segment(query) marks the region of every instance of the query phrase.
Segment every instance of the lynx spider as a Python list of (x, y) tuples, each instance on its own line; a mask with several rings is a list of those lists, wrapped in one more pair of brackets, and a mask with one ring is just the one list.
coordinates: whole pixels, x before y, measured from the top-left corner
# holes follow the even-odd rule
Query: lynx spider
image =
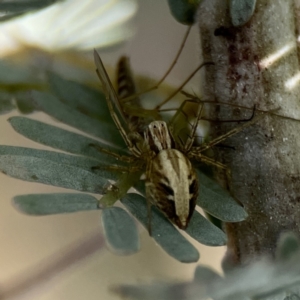
[[(201, 153), (247, 127), (248, 127), (259, 120), (264, 114), (257, 116), (253, 119), (210, 141), (200, 146), (193, 147), (197, 125), (201, 117), (203, 105), (198, 99), (186, 99), (179, 109), (188, 101), (198, 103), (198, 109), (194, 123), (192, 126), (191, 135), (184, 144), (182, 141), (176, 141), (172, 128), (168, 126), (166, 122), (155, 120), (144, 126), (144, 130), (138, 129), (139, 123), (133, 125), (135, 131), (131, 131), (129, 120), (130, 116), (125, 113), (122, 108), (118, 97), (107, 74), (100, 57), (96, 51), (94, 51), (94, 56), (96, 67), (96, 71), (101, 82), (105, 93), (108, 107), (112, 118), (116, 126), (123, 138), (132, 156), (122, 156), (99, 147), (95, 147), (99, 150), (111, 155), (122, 161), (133, 164), (127, 168), (115, 166), (115, 170), (126, 170), (129, 172), (136, 172), (146, 169), (146, 195), (148, 206), (148, 215), (150, 223), (151, 206), (154, 205), (160, 209), (166, 216), (170, 220), (181, 229), (186, 229), (194, 211), (198, 194), (198, 182), (195, 170), (192, 165), (191, 160), (200, 161), (227, 171), (227, 169), (225, 165), (210, 158)], [(151, 234), (151, 226), (149, 222), (149, 233)], [(127, 102), (126, 95), (124, 95)]]

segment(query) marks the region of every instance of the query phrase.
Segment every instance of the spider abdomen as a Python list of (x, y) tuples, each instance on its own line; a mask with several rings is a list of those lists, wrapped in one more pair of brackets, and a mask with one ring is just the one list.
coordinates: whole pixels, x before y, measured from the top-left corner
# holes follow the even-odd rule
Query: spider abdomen
[(151, 203), (158, 207), (168, 218), (180, 228), (182, 229), (186, 228), (195, 208), (197, 196), (198, 196), (198, 183), (196, 174), (189, 159), (181, 152), (175, 149), (166, 149), (159, 152), (148, 164), (146, 175), (146, 189), (147, 197)]

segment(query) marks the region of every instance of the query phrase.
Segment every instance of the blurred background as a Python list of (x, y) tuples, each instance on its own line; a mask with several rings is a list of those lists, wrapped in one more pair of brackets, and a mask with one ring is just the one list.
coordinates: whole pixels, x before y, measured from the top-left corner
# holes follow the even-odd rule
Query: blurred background
[[(172, 18), (166, 1), (154, 1), (140, 0), (134, 18), (135, 5), (131, 6), (131, 11), (128, 15), (128, 31), (122, 32), (121, 36), (125, 38), (130, 37), (127, 41), (104, 48), (97, 47), (90, 33), (98, 26), (96, 22), (82, 22), (81, 26), (77, 27), (80, 18), (70, 20), (68, 12), (76, 8), (76, 0), (73, 0), (66, 11), (65, 17), (61, 13), (59, 23), (55, 18), (57, 11), (47, 20), (42, 16), (43, 22), (59, 24), (63, 29), (67, 27), (69, 36), (68, 43), (76, 48), (76, 42), (85, 45), (85, 52), (67, 50), (61, 51), (64, 39), (58, 40), (58, 47), (50, 38), (56, 39), (54, 33), (43, 32), (38, 22), (32, 26), (30, 37), (34, 36), (35, 27), (42, 41), (42, 46), (46, 52), (30, 49), (26, 40), (26, 31), (22, 32), (22, 42), (14, 36), (12, 29), (2, 30), (1, 55), (22, 63), (33, 64), (37, 69), (49, 67), (61, 73), (68, 78), (98, 83), (94, 70), (92, 48), (98, 48), (103, 61), (109, 70), (113, 69), (119, 56), (125, 54), (130, 57), (133, 70), (135, 74), (148, 76), (159, 79), (169, 67), (179, 47), (187, 27), (179, 24)], [(80, 244), (99, 229), (100, 224), (99, 211), (83, 212), (76, 214), (34, 217), (21, 214), (11, 205), (11, 200), (15, 195), (31, 193), (63, 192), (65, 189), (15, 180), (0, 173), (0, 184), (2, 195), (0, 206), (0, 293), (12, 289), (18, 283), (43, 269), (48, 265), (55, 264), (62, 254)], [(120, 299), (109, 290), (114, 285), (130, 283), (143, 283), (155, 280), (188, 280), (192, 278), (196, 264), (182, 264), (170, 257), (154, 243), (144, 228), (140, 227), (141, 241), (141, 251), (137, 254), (126, 257), (114, 256), (106, 248), (96, 252), (61, 272), (59, 267), (52, 272), (51, 279), (21, 295), (18, 299), (54, 299), (58, 300), (95, 299)], [(198, 32), (196, 26), (194, 26), (176, 67), (167, 79), (167, 83), (176, 87), (189, 75), (200, 61)], [(30, 141), (15, 132), (8, 123), (6, 119), (19, 113), (13, 112), (0, 117), (0, 144), (32, 147), (46, 149), (48, 148)], [(220, 271), (220, 262), (225, 251), (224, 247), (213, 248), (197, 245), (201, 254), (199, 263), (209, 265)], [(105, 14), (100, 11), (98, 16), (92, 8), (89, 15), (85, 12), (85, 18), (105, 21)], [(34, 117), (51, 124), (58, 124), (43, 113), (35, 113)], [(197, 81), (200, 77), (196, 76), (185, 90), (191, 92), (197, 92)], [(110, 20), (116, 17), (116, 13), (109, 16)], [(17, 299), (17, 296), (3, 299)], [(47, 42), (52, 44), (47, 50)], [(55, 33), (61, 36), (61, 31)], [(106, 43), (99, 41), (99, 45)], [(116, 40), (120, 39), (116, 34)], [(38, 45), (36, 40), (34, 46)], [(67, 128), (66, 124), (61, 126)]]

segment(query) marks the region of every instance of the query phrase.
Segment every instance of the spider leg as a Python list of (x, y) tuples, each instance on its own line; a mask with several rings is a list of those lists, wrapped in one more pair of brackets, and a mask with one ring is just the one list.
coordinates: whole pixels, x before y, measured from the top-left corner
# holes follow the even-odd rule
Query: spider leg
[(93, 166), (92, 169), (93, 171), (98, 170), (116, 171), (123, 172), (131, 172), (129, 173), (137, 172), (141, 170), (141, 168), (136, 166), (128, 166), (110, 165), (104, 165), (106, 166), (100, 165), (102, 166)]
[(152, 219), (152, 206), (151, 202), (147, 199), (146, 198), (147, 204), (147, 214), (148, 222), (147, 226), (148, 228), (149, 236), (152, 236), (152, 221), (151, 223)]
[[(255, 123), (262, 119), (265, 115), (264, 113), (260, 115), (255, 117), (251, 120), (248, 122), (241, 125), (218, 137), (203, 145), (199, 147), (193, 147), (190, 152), (192, 156), (194, 152), (195, 153), (200, 153), (210, 148), (215, 145), (219, 144), (219, 143), (233, 135), (234, 135), (240, 132), (246, 128), (251, 126)], [(279, 110), (281, 108), (276, 108), (278, 109), (271, 110), (266, 113), (269, 114), (270, 114)]]
[(181, 55), (183, 49), (189, 34), (192, 26), (189, 26), (186, 32), (182, 41), (179, 49), (172, 63), (169, 68), (165, 73), (163, 76), (155, 85), (148, 89), (144, 91), (128, 97), (124, 98), (123, 101), (126, 102), (131, 100), (137, 97), (138, 96), (156, 89), (158, 89), (158, 88), (165, 79), (170, 73), (176, 64), (180, 55)]
[(201, 68), (207, 65), (214, 65), (214, 63), (212, 62), (203, 62), (192, 72), (174, 92), (158, 105), (154, 108), (158, 110), (169, 101), (177, 94), (181, 91), (184, 86), (188, 83)]
[[(139, 151), (132, 142), (127, 133), (129, 132), (128, 125), (126, 121), (126, 118), (120, 105), (120, 103), (117, 95), (108, 76), (101, 59), (98, 53), (94, 49), (94, 58), (95, 64), (97, 68), (96, 71), (99, 78), (102, 84), (104, 90), (106, 94), (106, 99), (109, 111), (114, 122), (125, 142), (130, 151), (136, 156), (141, 156)], [(119, 113), (120, 119), (118, 116)]]
[(189, 157), (203, 163), (213, 166), (225, 171), (226, 172), (226, 176), (230, 177), (230, 169), (224, 164), (220, 162), (216, 161), (216, 160), (203, 155), (201, 153), (195, 154), (197, 153), (192, 153), (194, 154), (189, 156)]
[[(201, 119), (202, 112), (203, 110), (203, 106), (201, 102), (200, 102), (196, 99), (187, 99), (182, 103), (169, 123), (169, 129), (172, 136), (174, 140), (178, 139), (181, 143), (181, 147), (180, 147), (184, 153), (188, 152), (191, 148), (193, 144), (196, 137), (196, 132), (199, 120)], [(193, 103), (197, 104), (197, 111), (195, 115), (195, 117), (191, 123), (187, 123), (190, 124), (191, 128), (191, 133), (188, 137), (186, 141), (184, 143), (180, 136), (174, 132), (174, 128), (176, 128), (176, 124), (174, 124), (181, 120), (180, 119), (180, 114), (181, 114), (186, 118), (184, 119), (188, 119), (188, 114), (183, 110), (184, 106), (188, 103)]]
[(96, 144), (92, 143), (90, 143), (89, 146), (94, 148), (98, 151), (109, 155), (115, 158), (117, 159), (115, 160), (119, 160), (121, 161), (130, 163), (134, 161), (136, 159), (133, 157), (127, 156), (118, 154), (108, 149), (102, 147)]

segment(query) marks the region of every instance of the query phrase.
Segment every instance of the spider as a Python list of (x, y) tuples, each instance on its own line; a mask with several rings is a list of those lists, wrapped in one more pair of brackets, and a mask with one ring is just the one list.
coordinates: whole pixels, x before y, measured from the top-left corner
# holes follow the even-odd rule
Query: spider
[[(144, 172), (146, 176), (145, 183), (148, 208), (148, 228), (151, 235), (151, 206), (154, 205), (160, 209), (167, 218), (181, 229), (186, 229), (195, 209), (199, 189), (199, 185), (195, 170), (191, 162), (193, 160), (201, 162), (226, 170), (227, 166), (201, 154), (208, 149), (256, 122), (264, 115), (262, 114), (222, 135), (200, 146), (194, 146), (197, 126), (202, 114), (203, 104), (199, 99), (188, 99), (184, 101), (169, 124), (161, 120), (154, 120), (150, 121), (133, 116), (124, 111), (122, 99), (135, 93), (133, 82), (126, 67), (126, 57), (120, 60), (119, 69), (121, 73), (119, 79), (118, 96), (112, 85), (98, 53), (94, 50), (94, 56), (96, 67), (96, 71), (106, 95), (107, 104), (112, 118), (117, 128), (122, 136), (131, 155), (127, 156), (117, 154), (101, 148), (94, 145), (97, 149), (113, 156), (119, 160), (129, 163), (129, 166), (112, 166), (111, 169), (130, 172), (135, 172), (139, 175)], [(197, 103), (197, 111), (191, 129), (190, 135), (185, 141), (177, 137), (174, 133), (175, 120), (188, 102)], [(131, 96), (131, 102), (135, 100)], [(127, 192), (128, 186), (123, 192)]]

